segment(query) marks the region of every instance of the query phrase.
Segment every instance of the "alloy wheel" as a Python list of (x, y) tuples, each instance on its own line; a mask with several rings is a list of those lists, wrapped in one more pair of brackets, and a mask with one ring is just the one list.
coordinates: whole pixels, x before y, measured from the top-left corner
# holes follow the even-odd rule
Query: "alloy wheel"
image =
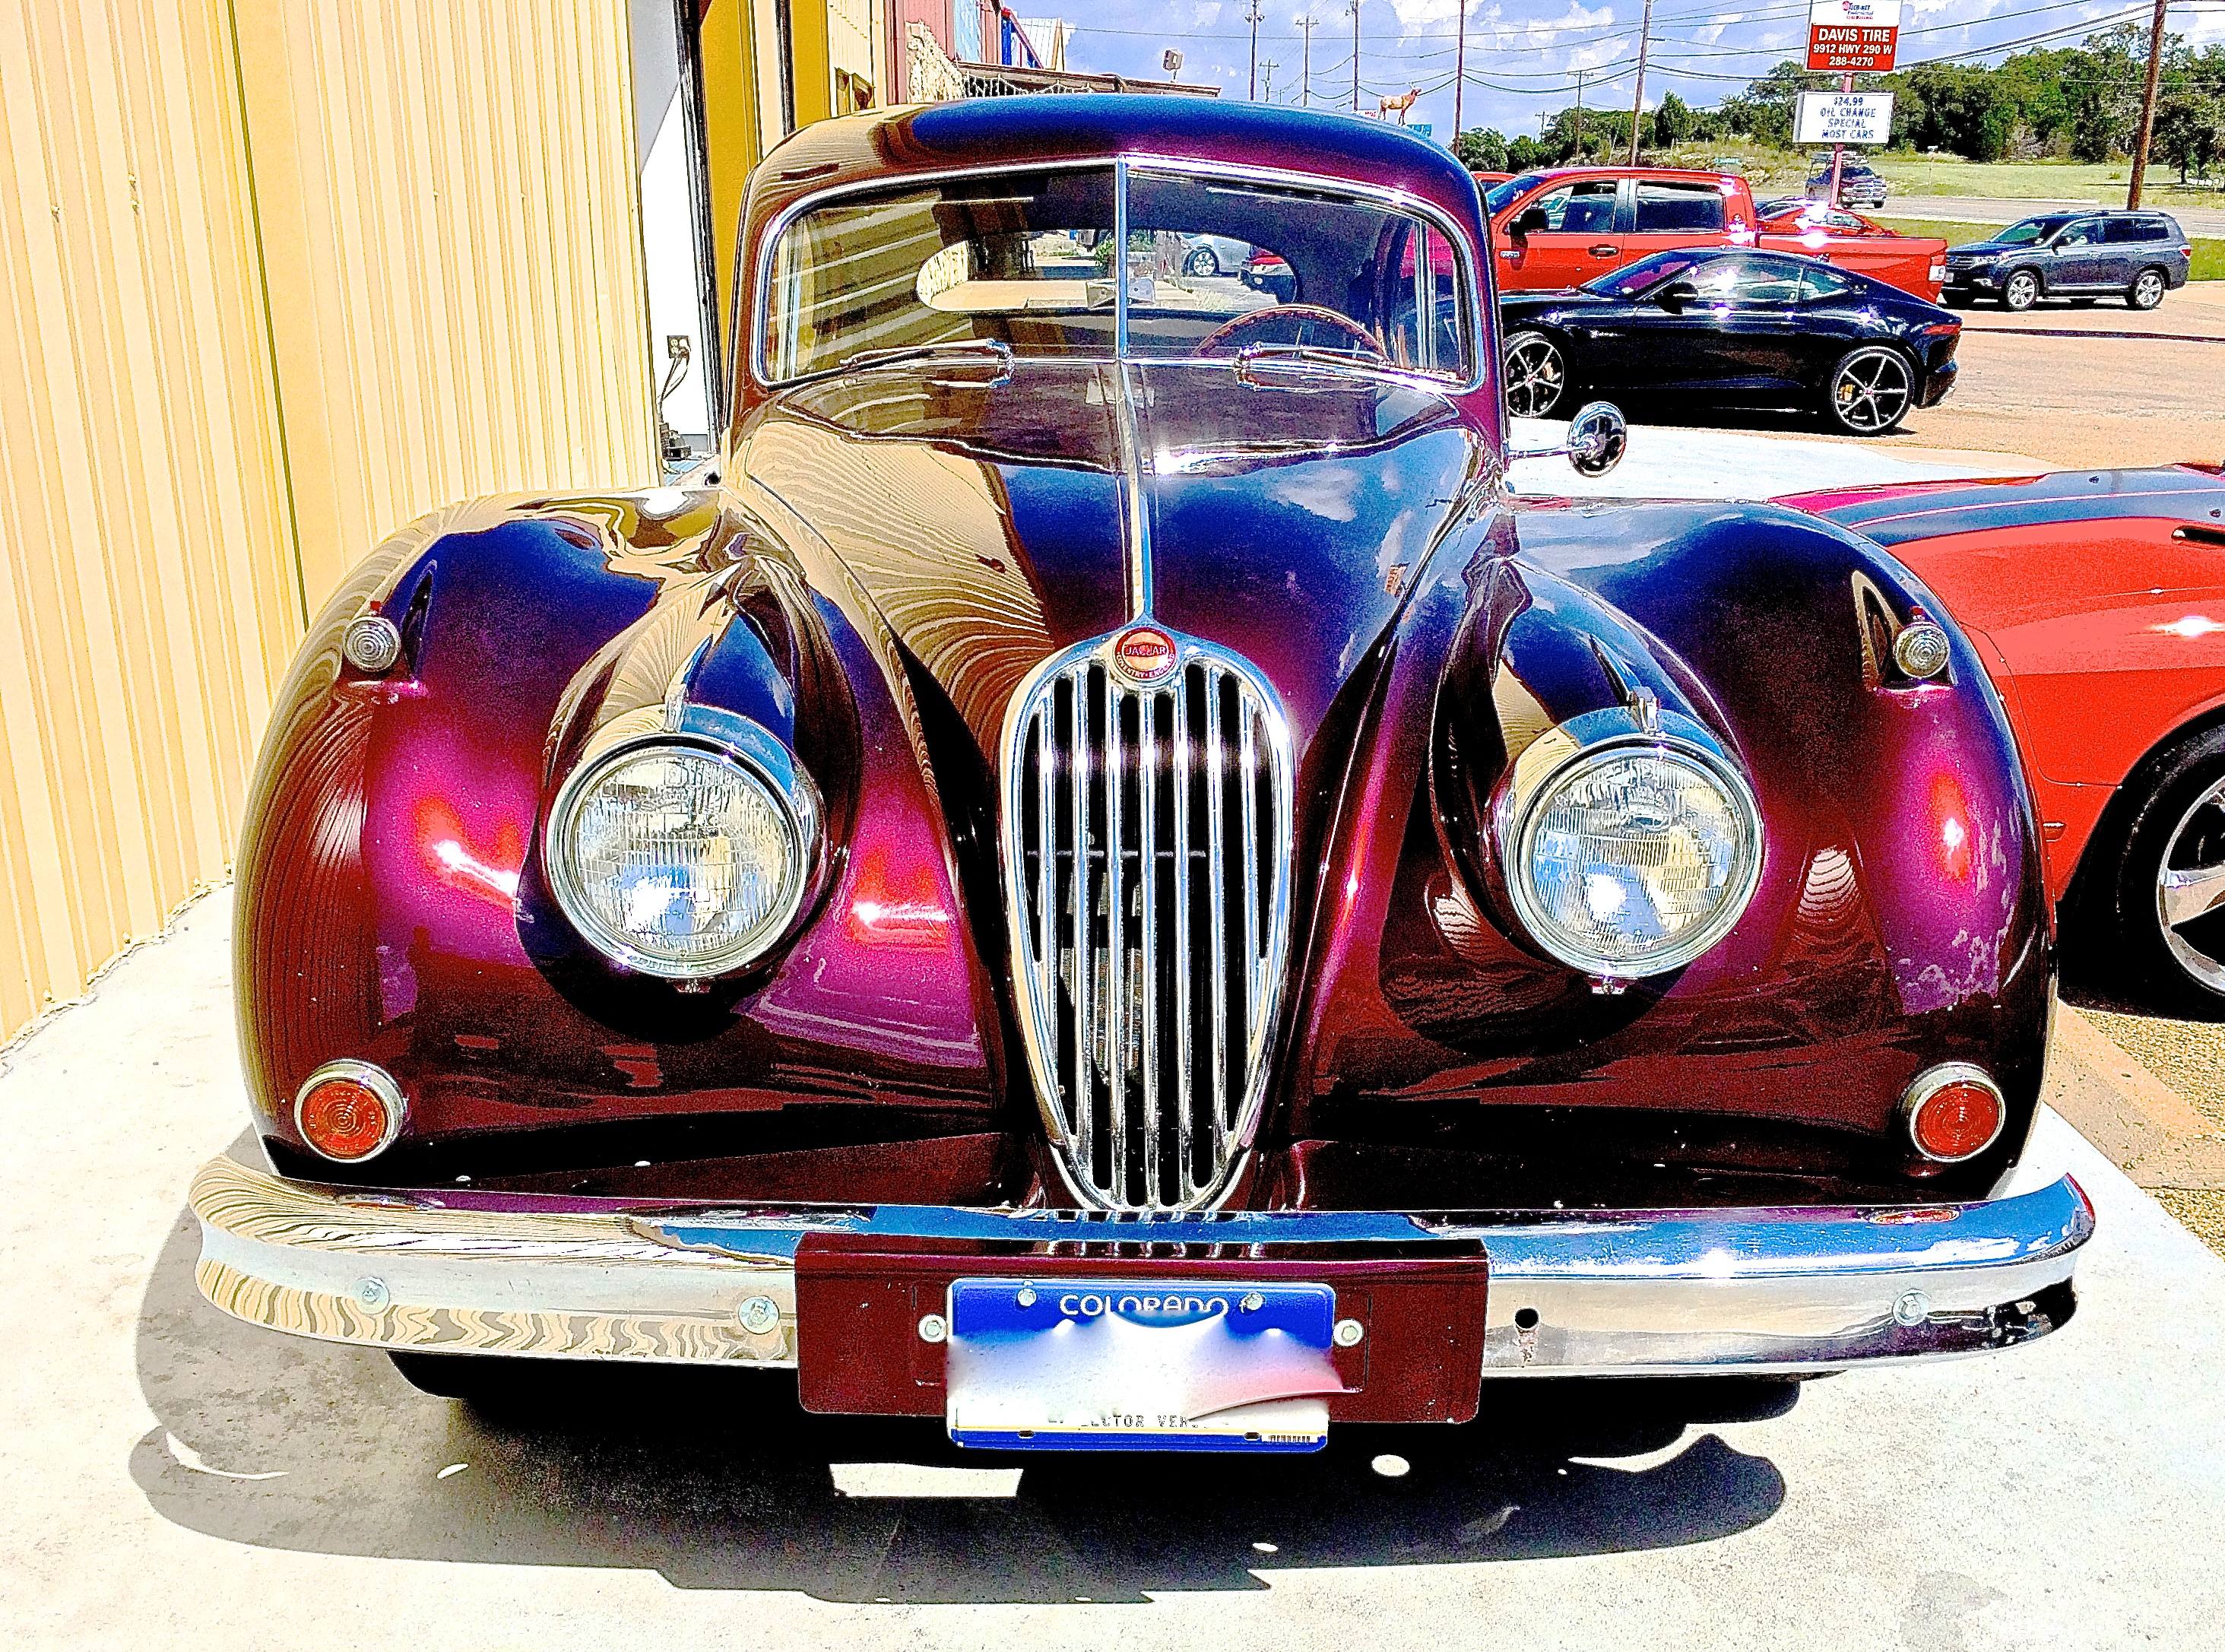
[(2132, 308), (2140, 310), (2152, 309), (2160, 303), (2165, 289), (2165, 277), (2159, 271), (2150, 270), (2142, 272), (2137, 278), (2127, 297)]
[(2006, 308), (2013, 311), (2028, 310), (2038, 300), (2040, 290), (2038, 277), (2030, 271), (2020, 271), (2012, 276), (2003, 290), (2002, 301)]
[(2165, 944), (2182, 970), (2211, 992), (2225, 996), (2225, 778), (2210, 785), (2183, 815), (2165, 848), (2156, 875), (2156, 911)]
[(1560, 401), (1567, 386), (1566, 364), (1559, 348), (1550, 339), (1535, 333), (1520, 333), (1509, 340), (1506, 353), (1506, 393), (1508, 412), (1515, 417), (1545, 417)]
[(1840, 365), (1834, 376), (1831, 391), (1831, 411), (1843, 428), (1858, 434), (1879, 434), (1892, 429), (1907, 412), (1913, 396), (1912, 376), (1905, 360), (1895, 350), (1877, 345), (1852, 352)]
[(1191, 254), (1187, 262), (1187, 273), (1198, 276), (1212, 276), (1219, 274), (1217, 257), (1210, 248), (1200, 248)]

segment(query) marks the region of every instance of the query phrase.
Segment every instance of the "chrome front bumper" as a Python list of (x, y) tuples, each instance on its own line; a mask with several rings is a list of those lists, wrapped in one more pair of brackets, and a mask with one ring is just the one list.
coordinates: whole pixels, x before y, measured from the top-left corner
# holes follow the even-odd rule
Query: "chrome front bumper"
[(1998, 1201), (1926, 1207), (1496, 1214), (1473, 1217), (1324, 1212), (1233, 1213), (1208, 1218), (1141, 1220), (905, 1206), (851, 1210), (691, 1209), (527, 1196), (369, 1191), (291, 1182), (219, 1157), (195, 1177), (191, 1200), (204, 1232), (196, 1282), (213, 1305), (248, 1322), (322, 1339), (425, 1351), (793, 1366), (796, 1362), (796, 1249), (811, 1233), (1121, 1244), (1107, 1269), (1148, 1278), (1179, 1269), (1134, 1255), (1139, 1241), (1163, 1257), (1178, 1244), (1339, 1247), (1441, 1239), (1480, 1240), (1488, 1263), (1483, 1376), (1800, 1372), (1988, 1351), (2044, 1336), (2070, 1318), (2075, 1254), (2094, 1231), (2093, 1207), (2072, 1179)]

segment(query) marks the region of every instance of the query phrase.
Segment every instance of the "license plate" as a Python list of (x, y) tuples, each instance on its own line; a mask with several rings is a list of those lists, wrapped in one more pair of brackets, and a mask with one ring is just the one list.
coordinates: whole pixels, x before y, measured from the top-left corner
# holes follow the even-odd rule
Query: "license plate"
[(1190, 1450), (1285, 1452), (1318, 1450), (1326, 1439), (1328, 1395), (1345, 1391), (1330, 1360), (1335, 1300), (1329, 1287), (1015, 1279), (960, 1279), (948, 1289), (947, 1419), (951, 1437), (960, 1446), (1005, 1449)]

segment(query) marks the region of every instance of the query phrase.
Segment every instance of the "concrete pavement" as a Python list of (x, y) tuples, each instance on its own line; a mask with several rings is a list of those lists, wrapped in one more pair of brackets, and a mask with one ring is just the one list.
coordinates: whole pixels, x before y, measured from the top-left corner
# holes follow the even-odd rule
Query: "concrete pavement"
[(2225, 1268), (2056, 1116), (2043, 1120), (2032, 1175), (2069, 1166), (2095, 1197), (2102, 1225), (2082, 1260), (2080, 1315), (2054, 1338), (1999, 1357), (1792, 1385), (1765, 1382), (1493, 1387), (1480, 1420), (1463, 1429), (1347, 1430), (1306, 1460), (1019, 1461), (960, 1457), (934, 1426), (808, 1418), (777, 1376), (553, 1371), (536, 1403), (484, 1414), (415, 1394), (373, 1351), (290, 1340), (228, 1320), (198, 1299), (184, 1187), (197, 1162), (244, 1136), (227, 992), (229, 890), (206, 899), (9, 1056), (0, 1090), (16, 1166), (0, 1260), (15, 1334), (0, 1378), (10, 1426), (0, 1435), (2, 1645), (103, 1649), (124, 1638), (177, 1651), (457, 1642), (483, 1648), (704, 1646), (1436, 1647), (1469, 1637), (1536, 1648), (2069, 1648), (2209, 1644), (2225, 1597), (2212, 1557), (2225, 1451)]

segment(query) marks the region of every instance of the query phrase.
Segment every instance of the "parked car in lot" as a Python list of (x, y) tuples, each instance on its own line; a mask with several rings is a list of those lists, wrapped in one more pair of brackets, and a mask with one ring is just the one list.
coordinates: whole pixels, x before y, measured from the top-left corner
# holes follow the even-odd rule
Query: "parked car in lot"
[(2167, 213), (2143, 211), (2091, 211), (2043, 214), (2022, 220), (1985, 241), (1953, 247), (1948, 253), (1948, 302), (1961, 304), (1990, 297), (2013, 312), (2028, 309), (2044, 297), (2059, 296), (2089, 302), (2101, 295), (2120, 295), (2133, 309), (2152, 309), (2169, 290), (2185, 285), (2190, 268), (2192, 247), (2185, 234)]
[(1225, 236), (1199, 235), (1187, 238), (1182, 241), (1183, 270), (1187, 275), (1207, 277), (1239, 273), (1255, 251), (1246, 244)]
[(1820, 412), (1848, 434), (1880, 435), (1895, 429), (1911, 410), (1936, 404), (1953, 386), (1961, 323), (1952, 314), (1876, 281), (1807, 258), (1742, 250), (1695, 249), (1659, 253), (1578, 289), (1557, 293), (1509, 295), (1500, 303), (1508, 407), (1517, 416), (1554, 416), (1590, 392), (1674, 394), (1728, 404), (1802, 407)]
[(1911, 236), (1844, 209), (1803, 197), (1765, 201), (1758, 207), (1759, 231), (1755, 244), (1765, 250), (1806, 255), (1880, 279), (1932, 303), (1940, 302), (1947, 272), (1945, 240), (1936, 238)]
[(1891, 235), (1832, 235), (1810, 240), (1804, 227), (1762, 220), (1746, 178), (1733, 175), (1598, 166), (1525, 174), (1487, 192), (1500, 292), (1551, 291), (1582, 283), (1659, 251), (1693, 247), (1752, 247), (1815, 256), (1935, 302), (1945, 273), (1942, 240)]
[[(1841, 164), (1837, 201), (1841, 206), (1877, 207), (1884, 205), (1888, 196), (1887, 181), (1867, 165), (1849, 157)], [(1829, 200), (1832, 176), (1830, 156), (1827, 154), (1820, 158), (1820, 162), (1807, 181), (1807, 193), (1812, 197)]]
[(1241, 266), (1240, 279), (1244, 286), (1265, 293), (1278, 302), (1287, 303), (1294, 301), (1297, 293), (1296, 278), (1289, 262), (1278, 254), (1264, 250), (1255, 250)]
[[(1237, 103), (1079, 95), (900, 108), (805, 126), (756, 171), (738, 226), (735, 406), (716, 461), (677, 488), (495, 497), (436, 512), (374, 549), (324, 609), (277, 696), (238, 855), (237, 994), (255, 1150), (200, 1172), (201, 1291), (254, 1324), (390, 1350), (409, 1380), (441, 1394), (529, 1390), (549, 1357), (791, 1367), (810, 1409), (937, 1416), (966, 1446), (1308, 1451), (1333, 1423), (1471, 1419), (1487, 1376), (1814, 1371), (2013, 1347), (2064, 1324), (2092, 1208), (2071, 1180), (2017, 1179), (2044, 1069), (2054, 970), (2038, 829), (2008, 724), (1970, 645), (1890, 554), (1833, 524), (1773, 505), (1519, 503), (1505, 491), (1504, 408), (1476, 190), (1444, 149), (1392, 127)], [(1277, 251), (1292, 295), (1040, 270), (1031, 245), (1217, 235)], [(1619, 455), (1622, 421), (1602, 406), (1573, 422), (1565, 451), (1594, 474)]]
[(2120, 473), (2078, 473), (2023, 480), (1914, 484), (1811, 495), (1789, 500), (1887, 546), (1940, 597), (1970, 636), (2017, 731), (2042, 817), (2050, 888), (2061, 907), (2067, 960), (2116, 994), (2137, 994), (2168, 1013), (2225, 1020), (2225, 480), (2215, 465)]

